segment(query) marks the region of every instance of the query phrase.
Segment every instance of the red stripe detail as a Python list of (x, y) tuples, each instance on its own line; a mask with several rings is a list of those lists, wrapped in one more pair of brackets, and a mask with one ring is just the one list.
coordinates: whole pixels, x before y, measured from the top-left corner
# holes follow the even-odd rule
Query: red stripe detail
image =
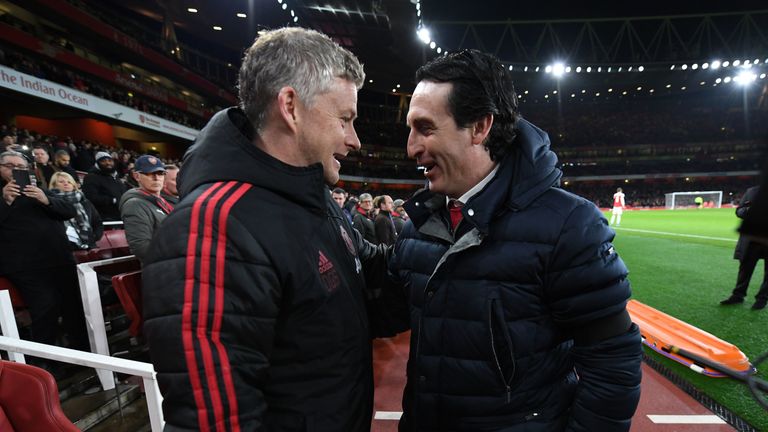
[(196, 260), (196, 245), (197, 241), (200, 209), (211, 193), (219, 187), (222, 183), (216, 183), (201, 194), (194, 203), (190, 222), (190, 231), (188, 239), (185, 275), (185, 289), (182, 319), (182, 340), (193, 394), (197, 408), (198, 424), (202, 432), (208, 432), (208, 413), (201, 383), (193, 344), (192, 325), (191, 321), (194, 291), (194, 272)]
[(196, 336), (202, 353), (204, 369), (213, 408), (216, 427), (218, 431), (220, 426), (224, 427), (224, 411), (210, 343), (207, 336), (208, 329), (209, 301), (211, 292), (210, 280), (211, 254), (213, 235), (213, 214), (218, 203), (225, 194), (237, 184), (231, 181), (216, 192), (207, 205), (205, 214), (201, 256), (199, 301), (196, 331)]
[(224, 303), (224, 289), (226, 254), (227, 228), (227, 220), (231, 209), (238, 200), (252, 187), (248, 184), (243, 184), (223, 203), (219, 218), (219, 225), (216, 256), (215, 287), (215, 304), (213, 320), (213, 328), (211, 338), (216, 347), (219, 358), (228, 401), (230, 409), (231, 430), (235, 432), (240, 431), (238, 407), (234, 387), (232, 373), (227, 353), (220, 341), (220, 333)]

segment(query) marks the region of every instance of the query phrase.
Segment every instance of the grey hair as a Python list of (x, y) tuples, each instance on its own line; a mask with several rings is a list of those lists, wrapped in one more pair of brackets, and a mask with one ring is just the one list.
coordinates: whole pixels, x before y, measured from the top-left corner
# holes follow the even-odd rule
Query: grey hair
[(23, 159), (28, 163), (28, 162), (25, 156), (21, 153), (16, 151), (10, 150), (0, 153), (0, 162), (4, 162), (6, 158), (11, 157), (19, 157)]
[(368, 200), (368, 199), (373, 200), (373, 198), (371, 194), (369, 193), (364, 193), (360, 195), (359, 196), (359, 201)]
[(327, 36), (314, 30), (292, 27), (269, 31), (259, 36), (250, 48), (246, 50), (239, 73), (238, 85), (240, 105), (256, 131), (261, 129), (269, 109), (281, 89), (286, 86), (293, 87), (304, 104), (311, 107), (316, 96), (329, 90), (335, 78), (341, 78), (354, 83), (359, 90), (363, 86), (365, 75), (363, 67), (353, 54), (336, 43)]

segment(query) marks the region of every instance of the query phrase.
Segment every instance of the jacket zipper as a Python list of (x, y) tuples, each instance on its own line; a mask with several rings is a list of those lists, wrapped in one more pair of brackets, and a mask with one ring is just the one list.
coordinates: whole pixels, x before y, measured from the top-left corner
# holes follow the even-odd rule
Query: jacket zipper
[(510, 384), (506, 382), (500, 363), (496, 349), (494, 339), (493, 324), (492, 320), (493, 308), (492, 303), (490, 308), (489, 306), (488, 318), (491, 340), (491, 346), (494, 358), (495, 363), (503, 384), (504, 384), (506, 391), (506, 402), (507, 404), (511, 403), (511, 388)]

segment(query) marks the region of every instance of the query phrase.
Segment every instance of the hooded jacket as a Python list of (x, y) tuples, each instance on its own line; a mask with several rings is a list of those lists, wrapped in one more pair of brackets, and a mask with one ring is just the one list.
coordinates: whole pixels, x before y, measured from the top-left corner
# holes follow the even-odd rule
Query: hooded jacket
[(82, 189), (87, 198), (94, 205), (104, 221), (120, 221), (119, 201), (128, 188), (120, 179), (116, 178), (115, 173), (109, 173), (102, 171), (97, 165), (85, 177), (83, 181)]
[(631, 293), (626, 268), (611, 244), (614, 235), (596, 206), (584, 199), (557, 188), (561, 174), (545, 133), (521, 118), (512, 152), (502, 160), (494, 178), (464, 205), (456, 237), (450, 230), (445, 196), (422, 190), (404, 205), (411, 219), (398, 239), (391, 268), (410, 288), (412, 335), (400, 431), (627, 431), (639, 398), (641, 347), (637, 326), (629, 322), (624, 307)]
[[(164, 398), (165, 420), (169, 431), (214, 430), (271, 431), (369, 431), (373, 404), (372, 358), (367, 300), (375, 296), (366, 288), (365, 277), (379, 278), (387, 271), (384, 250), (363, 242), (331, 197), (320, 164), (304, 167), (288, 166), (258, 149), (253, 142), (253, 133), (242, 111), (234, 108), (216, 113), (189, 150), (178, 178), (182, 199), (157, 232), (143, 275), (145, 332)], [(382, 274), (364, 274), (363, 268), (376, 266)]]

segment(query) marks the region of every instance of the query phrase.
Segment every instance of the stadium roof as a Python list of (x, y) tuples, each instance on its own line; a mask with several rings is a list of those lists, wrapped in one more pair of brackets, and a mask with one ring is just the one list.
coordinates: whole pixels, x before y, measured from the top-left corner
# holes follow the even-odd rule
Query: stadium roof
[[(496, 53), (513, 70), (518, 87), (535, 88), (542, 80), (547, 68), (559, 60), (575, 74), (578, 66), (585, 72), (607, 72), (609, 66), (614, 74), (589, 79), (587, 86), (606, 89), (624, 82), (636, 82), (635, 77), (617, 75), (619, 66), (626, 73), (631, 65), (635, 73), (641, 65), (648, 72), (661, 71), (649, 85), (664, 86), (673, 70), (718, 60), (726, 61), (759, 59), (761, 69), (768, 56), (768, 8), (764, 1), (705, 2), (701, 1), (633, 2), (535, 2), (440, 0), (243, 0), (225, 2), (209, 0), (91, 0), (94, 7), (109, 7), (162, 32), (163, 21), (171, 22), (179, 41), (237, 65), (243, 49), (251, 43), (260, 29), (292, 25), (310, 27), (324, 32), (357, 54), (365, 64), (368, 78), (367, 88), (387, 92), (411, 91), (414, 70), (426, 60), (442, 52), (465, 48), (477, 48)], [(417, 37), (418, 27), (429, 28), (430, 34), (426, 44)]]

